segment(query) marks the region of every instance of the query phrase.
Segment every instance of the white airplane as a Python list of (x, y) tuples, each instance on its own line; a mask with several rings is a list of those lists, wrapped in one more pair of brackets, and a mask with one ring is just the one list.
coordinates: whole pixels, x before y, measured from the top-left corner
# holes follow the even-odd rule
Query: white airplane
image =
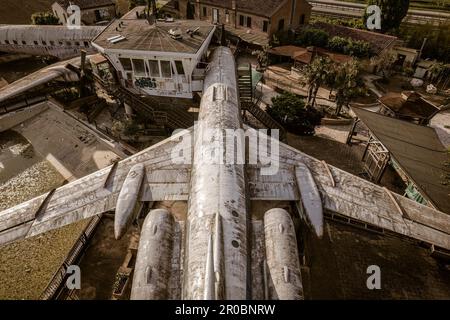
[[(319, 238), (323, 235), (324, 218), (344, 220), (356, 226), (385, 232), (416, 240), (442, 252), (450, 253), (450, 216), (415, 202), (309, 156), (282, 143), (278, 145), (274, 138), (263, 136), (263, 142), (274, 147), (254, 163), (231, 164), (227, 162), (210, 162), (205, 155), (218, 155), (234, 145), (234, 141), (225, 141), (215, 135), (204, 137), (204, 133), (211, 129), (219, 131), (246, 129), (242, 122), (237, 85), (235, 60), (229, 48), (219, 47), (213, 54), (205, 81), (197, 129), (186, 130), (123, 161), (0, 213), (0, 245), (21, 240), (115, 209), (115, 237), (120, 238), (134, 219), (141, 203), (171, 200), (188, 202), (187, 218), (176, 218), (164, 209), (151, 210), (143, 223), (132, 286), (131, 299), (303, 299), (303, 291), (296, 237), (291, 214), (297, 211)], [(268, 207), (276, 201), (284, 201), (294, 204), (291, 213), (275, 206), (266, 212), (251, 215), (256, 201), (266, 203)], [(261, 155), (261, 143), (249, 144), (245, 153)], [(273, 174), (266, 174), (275, 162), (278, 167)], [(233, 156), (239, 156), (239, 148), (234, 148)]]

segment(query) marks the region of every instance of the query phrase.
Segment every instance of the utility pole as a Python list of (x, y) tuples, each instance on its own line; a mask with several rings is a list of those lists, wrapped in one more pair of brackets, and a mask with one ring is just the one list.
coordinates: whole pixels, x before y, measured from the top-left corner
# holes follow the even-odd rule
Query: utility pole
[(427, 38), (425, 37), (422, 44), (419, 54), (417, 61), (418, 60), (420, 60), (422, 55), (423, 50), (427, 41)]

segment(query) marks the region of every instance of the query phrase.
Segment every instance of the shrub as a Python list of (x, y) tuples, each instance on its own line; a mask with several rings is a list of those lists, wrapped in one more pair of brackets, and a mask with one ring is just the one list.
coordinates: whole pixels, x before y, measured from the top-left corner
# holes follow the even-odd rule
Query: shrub
[(303, 46), (309, 46), (326, 47), (329, 39), (329, 34), (323, 30), (309, 27), (305, 27), (300, 30), (298, 34), (297, 32), (296, 38), (294, 42), (296, 45)]
[(340, 52), (344, 53), (346, 51), (346, 47), (348, 44), (348, 39), (343, 37), (335, 36), (330, 40), (328, 44), (328, 48), (333, 51)]
[(59, 23), (59, 19), (51, 12), (36, 12), (31, 16), (31, 20), (33, 25), (58, 25)]
[(315, 131), (315, 127), (320, 124), (323, 116), (322, 113), (311, 107), (306, 107), (303, 99), (291, 93), (284, 93), (272, 99), (272, 105), (267, 110), (270, 116), (280, 123), (289, 131), (295, 134), (302, 135), (313, 135)]
[(373, 54), (369, 43), (364, 41), (354, 40), (350, 38), (346, 38), (335, 36), (328, 43), (328, 48), (333, 51), (338, 52), (349, 55), (362, 58), (363, 57), (369, 57)]

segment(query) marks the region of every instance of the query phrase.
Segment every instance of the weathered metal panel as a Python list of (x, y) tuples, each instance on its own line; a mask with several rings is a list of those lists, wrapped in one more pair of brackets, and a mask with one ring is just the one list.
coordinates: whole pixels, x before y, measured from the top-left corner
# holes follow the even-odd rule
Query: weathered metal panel
[(267, 265), (269, 273), (266, 277), (266, 281), (271, 280), (269, 288), (269, 299), (292, 300), (303, 300), (304, 298), (296, 236), (294, 226), (291, 218), (288, 212), (283, 209), (274, 208), (266, 212), (264, 216), (264, 226), (266, 257)]
[(187, 226), (186, 256), (183, 295), (183, 299), (204, 299), (207, 288), (212, 283), (205, 283), (208, 259), (211, 255), (208, 250), (208, 243), (212, 237), (218, 237), (216, 229), (216, 215), (220, 215), (222, 251), (212, 253), (216, 260), (222, 260), (223, 270), (213, 270), (220, 275), (215, 284), (219, 286), (223, 283), (225, 295), (213, 297), (217, 299), (233, 299), (238, 300), (248, 298), (247, 287), (247, 257), (248, 253), (247, 242), (248, 233), (247, 226), (246, 190), (244, 166), (237, 164), (225, 164), (219, 160), (216, 164), (204, 158), (206, 154), (221, 154), (223, 145), (217, 136), (209, 134), (211, 130), (240, 129), (242, 125), (238, 98), (234, 57), (229, 49), (221, 47), (215, 50), (206, 77), (195, 141)]
[[(450, 216), (401, 196), (393, 194), (404, 213), (404, 217), (399, 213), (394, 203), (386, 192), (379, 186), (353, 175), (332, 166), (327, 166), (333, 177), (333, 182), (330, 178), (328, 170), (324, 166), (322, 162), (284, 144), (280, 144), (279, 159), (280, 168), (290, 167), (294, 168), (298, 163), (303, 162), (308, 166), (313, 176), (321, 195), (324, 209), (344, 215), (356, 220), (382, 228), (412, 238), (430, 243), (450, 250)], [(251, 194), (252, 198), (260, 200), (273, 200), (273, 194), (269, 192), (271, 183), (269, 182), (265, 185), (260, 182), (249, 179)], [(293, 189), (298, 186), (285, 183), (283, 193), (284, 199), (294, 201), (298, 200)], [(252, 166), (252, 171), (249, 177), (257, 177), (258, 173), (253, 172), (256, 166)], [(276, 161), (277, 155), (269, 155), (269, 159)], [(278, 189), (277, 183), (273, 183), (273, 188)], [(290, 181), (291, 177), (286, 180)]]
[(266, 284), (265, 281), (264, 273), (266, 265), (266, 258), (264, 232), (264, 224), (262, 220), (252, 220), (251, 227), (252, 225), (251, 242), (251, 300), (264, 300), (268, 299), (265, 288)]
[[(112, 210), (116, 207), (117, 198), (128, 173), (133, 166), (140, 163), (145, 166), (146, 173), (151, 173), (149, 178), (145, 177), (144, 199), (169, 200), (187, 200), (188, 186), (189, 165), (176, 165), (172, 156), (172, 150), (178, 143), (178, 138), (191, 133), (186, 131), (118, 163), (111, 173), (112, 165), (57, 189), (43, 209), (38, 218), (34, 220), (35, 214), (46, 196), (41, 196), (16, 206), (0, 212), (0, 245), (13, 241), (34, 236), (101, 213)], [(165, 171), (174, 173), (165, 176), (163, 172), (157, 172), (161, 169)], [(160, 181), (152, 181), (153, 177)], [(108, 180), (105, 186), (105, 180), (109, 176)], [(172, 189), (166, 187), (171, 184)], [(20, 226), (19, 225), (31, 222), (31, 223)]]
[(142, 227), (135, 267), (131, 295), (131, 300), (163, 300), (169, 298), (169, 280), (172, 270), (172, 264), (173, 244), (175, 223), (173, 217), (167, 210), (161, 209), (157, 209), (151, 211), (146, 218)]
[(91, 40), (104, 29), (104, 27), (90, 26), (83, 26), (76, 29), (72, 29), (61, 26), (14, 25), (0, 25), (0, 51), (7, 52), (43, 56), (51, 56), (63, 59), (67, 59), (79, 56), (80, 50), (84, 49), (89, 53), (95, 53), (95, 49), (90, 44)]

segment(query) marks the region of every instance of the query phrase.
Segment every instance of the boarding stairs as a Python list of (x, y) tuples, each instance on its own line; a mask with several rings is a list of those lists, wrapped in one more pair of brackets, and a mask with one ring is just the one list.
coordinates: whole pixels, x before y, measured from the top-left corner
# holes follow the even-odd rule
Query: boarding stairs
[(118, 87), (112, 95), (116, 98), (128, 104), (137, 112), (144, 117), (152, 120), (158, 125), (164, 126), (171, 130), (190, 128), (194, 123), (194, 118), (192, 114), (185, 110), (181, 109), (181, 108), (157, 101), (149, 96), (147, 97), (142, 97), (122, 87)]
[(252, 82), (252, 69), (250, 63), (246, 63), (238, 66), (237, 72), (238, 76), (238, 84), (240, 96), (241, 107), (242, 111), (246, 111), (253, 115), (261, 124), (270, 129), (278, 129), (280, 134), (280, 139), (285, 140), (286, 136), (286, 132), (283, 126), (275, 120), (265, 111), (259, 107), (260, 100), (255, 99), (253, 83)]

